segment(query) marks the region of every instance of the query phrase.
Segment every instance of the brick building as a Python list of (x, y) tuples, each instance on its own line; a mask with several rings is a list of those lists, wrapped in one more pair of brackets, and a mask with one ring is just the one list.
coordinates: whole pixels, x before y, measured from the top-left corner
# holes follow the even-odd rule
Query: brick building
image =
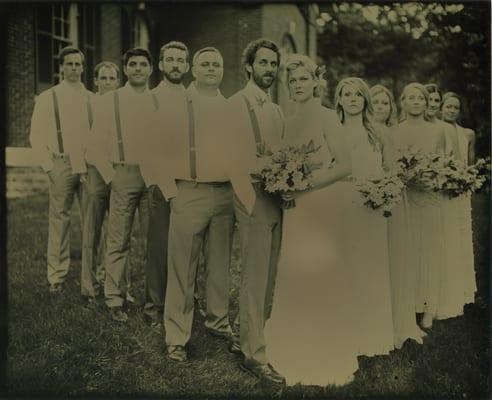
[[(103, 60), (113, 61), (121, 66), (121, 55), (126, 49), (138, 45), (149, 49), (155, 60), (158, 59), (160, 45), (171, 40), (180, 40), (188, 45), (191, 53), (202, 47), (215, 45), (224, 55), (225, 72), (221, 90), (227, 98), (245, 84), (244, 73), (240, 63), (242, 51), (248, 42), (261, 36), (274, 40), (281, 48), (282, 53), (299, 52), (315, 57), (316, 53), (316, 34), (315, 21), (319, 10), (314, 4), (259, 4), (149, 3), (144, 2), (127, 4), (67, 3), (34, 3), (28, 7), (22, 3), (9, 5), (7, 23), (7, 51), (6, 82), (7, 126), (6, 139), (7, 191), (9, 196), (21, 195), (22, 187), (27, 180), (31, 190), (46, 187), (45, 178), (38, 168), (29, 151), (29, 127), (35, 96), (58, 81), (58, 50), (69, 44), (80, 47), (86, 55), (84, 82), (88, 88), (93, 89), (92, 73), (94, 65)], [(282, 74), (272, 92), (273, 97), (288, 113), (290, 108)], [(156, 85), (160, 79), (158, 69), (154, 68), (151, 85)]]

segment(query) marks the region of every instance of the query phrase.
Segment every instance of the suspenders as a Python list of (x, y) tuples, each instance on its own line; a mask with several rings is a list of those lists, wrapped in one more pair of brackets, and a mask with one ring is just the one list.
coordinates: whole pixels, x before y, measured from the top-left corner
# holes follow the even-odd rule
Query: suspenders
[(258, 154), (261, 150), (262, 144), (262, 140), (260, 131), (257, 117), (253, 108), (250, 102), (247, 97), (243, 94), (242, 95), (242, 96), (245, 102), (250, 116), (251, 122), (252, 127), (255, 140), (256, 147)]
[(190, 178), (195, 181), (197, 177), (196, 166), (196, 155), (195, 134), (195, 130), (194, 113), (192, 100), (188, 93), (185, 91), (187, 106), (188, 116), (189, 138), (189, 152), (190, 174)]
[[(117, 139), (119, 158), (119, 162), (125, 162), (124, 149), (122, 134), (121, 127), (120, 108), (119, 103), (119, 93), (117, 89), (113, 91), (114, 102), (114, 106), (115, 120)], [(152, 97), (155, 109), (158, 110), (159, 106), (155, 93), (151, 92)]]
[[(51, 91), (52, 92), (54, 111), (55, 120), (57, 135), (58, 149), (60, 154), (64, 154), (64, 148), (62, 135), (60, 119), (59, 110), (59, 105), (57, 96), (56, 92), (53, 88)], [(92, 126), (93, 120), (93, 116), (92, 109), (89, 96), (87, 96), (87, 109), (89, 124), (90, 129)]]
[(125, 161), (124, 152), (123, 142), (121, 128), (121, 124), (119, 104), (119, 95), (118, 90), (114, 90), (114, 106), (115, 118), (117, 138), (119, 156), (119, 160), (120, 162), (124, 162)]
[(57, 97), (56, 92), (53, 88), (52, 90), (52, 94), (54, 107), (55, 120), (56, 124), (57, 137), (59, 153), (62, 154), (64, 153), (64, 148), (60, 122), (59, 109), (58, 101)]

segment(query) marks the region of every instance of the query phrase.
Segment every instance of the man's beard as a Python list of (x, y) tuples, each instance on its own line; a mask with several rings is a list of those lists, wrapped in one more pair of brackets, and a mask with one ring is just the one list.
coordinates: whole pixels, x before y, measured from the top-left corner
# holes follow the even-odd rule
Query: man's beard
[[(258, 75), (253, 69), (253, 79), (258, 86), (263, 89), (269, 89), (273, 83), (275, 79), (275, 78), (274, 74), (268, 74)], [(267, 83), (263, 82), (263, 78), (268, 76), (272, 78), (272, 79), (270, 83)]]
[(174, 72), (179, 72), (181, 71), (173, 70), (169, 73), (168, 73), (165, 71), (163, 71), (164, 77), (169, 81), (174, 84), (179, 84), (182, 82), (184, 75), (184, 73), (179, 73), (181, 74), (177, 77), (173, 77), (171, 74)]

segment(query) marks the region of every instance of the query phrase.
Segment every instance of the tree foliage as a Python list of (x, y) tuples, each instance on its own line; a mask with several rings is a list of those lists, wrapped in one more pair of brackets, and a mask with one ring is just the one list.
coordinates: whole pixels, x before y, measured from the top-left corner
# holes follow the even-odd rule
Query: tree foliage
[(378, 83), (385, 85), (398, 97), (404, 85), (410, 82), (437, 83), (443, 92), (454, 91), (463, 98), (462, 122), (465, 126), (473, 128), (477, 132), (480, 154), (488, 154), (490, 150), (490, 8), (489, 2), (441, 3), (408, 2), (404, 3), (337, 3), (320, 3), (320, 17), (317, 22), (322, 32), (318, 35), (318, 61), (327, 65), (327, 78), (329, 86), (325, 102), (331, 105), (336, 84), (340, 79), (349, 76), (358, 76), (363, 78), (371, 85)]

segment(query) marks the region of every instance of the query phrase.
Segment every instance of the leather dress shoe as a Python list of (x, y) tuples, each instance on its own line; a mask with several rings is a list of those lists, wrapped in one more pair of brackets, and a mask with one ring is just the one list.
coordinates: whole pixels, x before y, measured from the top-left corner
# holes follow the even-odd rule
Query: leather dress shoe
[(128, 318), (128, 316), (125, 311), (123, 311), (122, 307), (114, 307), (110, 308), (110, 313), (113, 320), (115, 321), (124, 323), (127, 322)]
[(187, 361), (187, 354), (185, 349), (184, 346), (178, 345), (171, 345), (167, 348), (168, 352), (167, 357), (172, 360), (178, 362), (182, 362)]
[(231, 332), (227, 331), (226, 332), (222, 331), (218, 331), (214, 329), (205, 327), (205, 329), (207, 333), (214, 337), (226, 340), (228, 340), (230, 339), (232, 335)]
[(240, 365), (241, 369), (249, 373), (259, 379), (271, 382), (277, 384), (285, 384), (285, 378), (278, 373), (270, 364), (260, 364), (253, 362), (244, 359)]

